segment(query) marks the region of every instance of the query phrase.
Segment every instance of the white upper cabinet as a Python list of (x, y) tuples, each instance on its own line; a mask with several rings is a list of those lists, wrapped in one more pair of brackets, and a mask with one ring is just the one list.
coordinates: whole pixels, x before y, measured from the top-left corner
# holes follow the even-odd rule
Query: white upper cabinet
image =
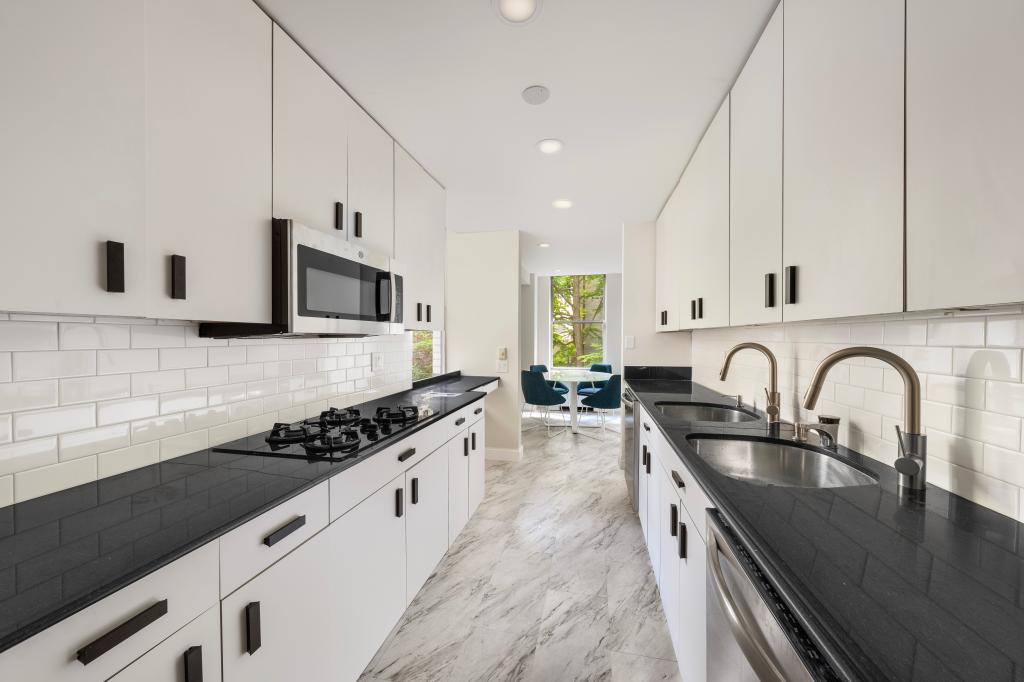
[(404, 323), (406, 329), (429, 330), (442, 330), (444, 321), (444, 305), (446, 234), (446, 191), (401, 147), (395, 144), (395, 256), (398, 263), (398, 272), (404, 276)]
[[(146, 218), (149, 260), (149, 317), (248, 322), (271, 322), (270, 285), (272, 143), (271, 139), (272, 27), (270, 19), (251, 0), (147, 0), (146, 5)], [(185, 256), (185, 298), (171, 298), (172, 255)]]
[(344, 235), (348, 185), (347, 119), (349, 112), (349, 98), (337, 84), (276, 24), (273, 31), (273, 217), (291, 219), (308, 227)]
[(394, 141), (354, 100), (348, 99), (349, 106), (348, 147), (348, 196), (349, 200), (347, 229), (351, 241), (364, 245), (374, 253), (393, 256), (395, 251), (394, 168)]
[(796, 267), (795, 301), (784, 305), (784, 320), (800, 320), (895, 312), (903, 310), (903, 247), (904, 3), (887, 0), (785, 0), (784, 79), (783, 266)]
[[(0, 144), (0, 202), (5, 216), (4, 244), (0, 254), (0, 309), (15, 311), (122, 315), (142, 315), (145, 310), (145, 153), (144, 6), (135, 0), (83, 1), (35, 0), (0, 3)], [(124, 293), (107, 292), (105, 241), (124, 243)]]
[(779, 4), (731, 91), (730, 182), (730, 324), (737, 325), (782, 322), (782, 205), (783, 53), (783, 7)]
[(680, 299), (680, 328), (700, 328), (728, 326), (729, 319), (729, 98), (726, 97), (704, 135), (684, 173), (681, 185), (683, 192), (683, 254)]
[(1024, 62), (1024, 4), (1015, 0), (996, 0), (968, 3), (945, 0), (907, 0), (907, 308), (913, 310), (1024, 301), (1024, 194), (1021, 190), (1024, 166), (1024, 89), (1021, 85), (1021, 67)]
[(655, 309), (655, 331), (674, 331), (680, 329), (679, 288), (683, 271), (682, 256), (682, 232), (681, 217), (683, 197), (682, 198), (681, 183), (676, 185), (657, 220), (655, 238), (656, 268)]

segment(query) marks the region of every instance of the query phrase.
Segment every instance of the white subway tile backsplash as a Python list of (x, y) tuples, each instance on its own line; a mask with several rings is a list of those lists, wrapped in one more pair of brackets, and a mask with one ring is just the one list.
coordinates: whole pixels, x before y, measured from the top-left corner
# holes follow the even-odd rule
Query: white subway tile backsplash
[(60, 404), (65, 405), (108, 400), (129, 397), (131, 393), (131, 375), (106, 375), (64, 379), (60, 380), (59, 386)]
[(13, 363), (13, 381), (20, 381), (92, 375), (96, 374), (96, 351), (81, 351), (14, 352), (12, 357)]
[(247, 435), (246, 429), (247, 425), (245, 421), (237, 421), (209, 428), (209, 443), (211, 447), (224, 444), (238, 439), (243, 438)]
[(190, 390), (165, 393), (160, 396), (160, 414), (168, 414), (207, 407), (207, 389), (193, 389)]
[(989, 411), (1005, 414), (1024, 417), (1024, 384), (1018, 383), (989, 381), (985, 382), (986, 386), (985, 399), (985, 408)]
[(0, 384), (0, 412), (9, 412), (57, 406), (58, 402), (58, 383), (55, 379), (45, 381), (23, 382)]
[(97, 408), (97, 422), (101, 425), (131, 421), (159, 415), (159, 396), (154, 395), (122, 400), (116, 400), (98, 403)]
[(983, 505), (1001, 513), (1012, 517), (1018, 512), (1020, 488), (995, 478), (951, 464), (950, 473), (949, 489), (955, 493), (972, 499)]
[(12, 415), (9, 414), (5, 415), (0, 415), (0, 446), (12, 442)]
[(33, 351), (58, 350), (58, 325), (54, 322), (28, 322), (0, 321), (0, 351)]
[(0, 508), (14, 504), (13, 474), (0, 477)]
[(165, 371), (149, 372), (133, 374), (131, 379), (133, 396), (137, 396), (177, 391), (185, 389), (185, 375), (184, 370), (167, 370)]
[(881, 367), (855, 366), (849, 366), (849, 383), (853, 385), (876, 390), (882, 390), (884, 386), (883, 377), (883, 371)]
[(246, 393), (246, 384), (229, 384), (231, 385), (212, 387), (208, 389), (208, 404), (212, 406), (237, 402), (245, 399)]
[(953, 350), (954, 374), (958, 376), (1007, 381), (1021, 381), (1021, 350), (1017, 349), (1010, 350), (998, 349), (970, 348), (957, 348)]
[(157, 349), (142, 349), (138, 350), (106, 350), (97, 352), (98, 374), (112, 374), (154, 371), (159, 368), (159, 358)]
[(78, 323), (64, 322), (59, 324), (59, 345), (61, 350), (89, 350), (112, 349), (127, 349), (130, 345), (130, 329), (127, 325)]
[(952, 433), (961, 435), (990, 444), (1011, 448), (1017, 447), (1020, 441), (1021, 418), (958, 407), (954, 407), (952, 417)]
[(83, 405), (28, 412), (14, 414), (14, 434), (15, 440), (25, 440), (44, 437), (72, 431), (95, 427), (96, 406), (92, 404)]
[(185, 413), (185, 425), (187, 431), (193, 431), (201, 429), (207, 429), (227, 423), (228, 419), (228, 411), (227, 406), (222, 406), (202, 408), (202, 409), (191, 410)]
[(984, 448), (984, 461), (983, 472), (988, 475), (1018, 486), (1024, 486), (1024, 454), (995, 446), (986, 444)]
[(160, 449), (158, 440), (103, 453), (97, 456), (98, 464), (98, 477), (102, 478), (119, 474), (158, 462)]
[(967, 468), (978, 471), (982, 470), (984, 444), (978, 441), (932, 429), (928, 429), (926, 433), (929, 459), (933, 456), (939, 457), (948, 462)]
[(927, 339), (928, 323), (924, 320), (898, 320), (884, 323), (883, 343), (890, 345), (925, 345)]
[(968, 407), (975, 409), (983, 409), (985, 405), (985, 381), (954, 376), (928, 375), (923, 378), (926, 385), (922, 387), (928, 400)]
[(208, 447), (208, 432), (204, 430), (199, 430), (167, 438), (160, 441), (160, 459), (165, 460), (170, 459), (201, 450)]
[(981, 318), (941, 318), (928, 321), (927, 332), (927, 341), (929, 346), (983, 346), (985, 342), (985, 320)]
[(921, 347), (903, 347), (898, 353), (906, 360), (920, 373), (950, 374), (952, 368), (953, 349), (948, 348)]
[(72, 460), (17, 473), (14, 477), (15, 502), (21, 502), (64, 489), (96, 480), (97, 476), (97, 460), (95, 456)]
[(146, 325), (132, 325), (131, 330), (131, 348), (157, 348), (184, 347), (184, 327), (178, 326)]
[(0, 475), (4, 475), (48, 465), (58, 461), (58, 441), (56, 437), (49, 437), (36, 440), (19, 442), (4, 446), (0, 446)]
[(244, 365), (233, 365), (229, 367), (229, 379), (232, 383), (257, 381), (263, 379), (263, 368), (262, 364), (246, 364)]
[(987, 320), (987, 333), (986, 344), (990, 347), (1010, 347), (1019, 348), (1024, 347), (1024, 316), (990, 317)]
[(251, 346), (246, 349), (246, 363), (268, 362), (277, 361), (279, 358), (279, 346), (275, 345), (266, 345), (262, 346)]
[(12, 380), (12, 354), (9, 352), (0, 352), (0, 383), (9, 382)]
[(245, 363), (246, 359), (246, 347), (242, 346), (228, 346), (217, 348), (208, 348), (208, 363), (210, 366), (231, 365)]
[(187, 369), (185, 375), (187, 388), (197, 388), (223, 385), (228, 383), (229, 372), (227, 366), (222, 366), (218, 367), (207, 367)]
[(230, 404), (228, 407), (229, 415), (229, 419), (232, 421), (251, 418), (260, 414), (261, 402), (258, 398)]
[(202, 368), (207, 366), (207, 348), (200, 348), (163, 348), (159, 349), (159, 366), (161, 370), (165, 370), (195, 368)]
[(63, 461), (74, 459), (128, 446), (130, 442), (129, 424), (116, 424), (93, 429), (64, 434), (59, 437), (59, 459)]
[(184, 432), (184, 414), (177, 414), (136, 421), (131, 423), (131, 439), (133, 444), (142, 443), (161, 439), (180, 434)]

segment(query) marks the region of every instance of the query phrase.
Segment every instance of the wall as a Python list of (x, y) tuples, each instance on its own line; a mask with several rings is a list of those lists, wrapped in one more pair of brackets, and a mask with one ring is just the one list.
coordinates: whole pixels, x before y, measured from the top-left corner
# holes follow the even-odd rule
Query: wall
[(655, 222), (650, 222), (623, 225), (622, 300), (623, 365), (657, 365), (684, 366), (690, 364), (690, 332), (655, 332), (656, 309), (655, 298)]
[(765, 360), (753, 350), (736, 354), (728, 382), (719, 382), (717, 375), (726, 351), (738, 341), (764, 342), (778, 356), (783, 418), (809, 420), (822, 413), (839, 415), (842, 420), (841, 443), (891, 466), (897, 454), (894, 426), (902, 423), (902, 382), (897, 373), (878, 361), (854, 359), (833, 368), (814, 414), (796, 410), (816, 365), (828, 353), (848, 345), (871, 345), (894, 351), (910, 362), (919, 373), (923, 390), (922, 423), (928, 438), (928, 481), (1024, 522), (1024, 472), (1022, 354), (1024, 346), (1024, 317), (1021, 305), (985, 311), (895, 315), (873, 318), (697, 331), (693, 333), (692, 348), (695, 380), (726, 393), (739, 393), (763, 408), (767, 371)]
[(536, 276), (536, 338), (534, 346), (534, 362), (527, 364), (542, 364), (552, 367), (551, 330), (551, 276)]
[[(215, 340), (198, 338), (196, 323), (140, 319), (37, 316), (0, 313), (0, 507), (267, 430), (276, 421), (290, 422), (313, 415), (330, 405), (345, 406), (411, 387), (411, 334), (350, 340), (329, 339)], [(371, 353), (383, 353), (381, 372), (371, 372)]]
[(622, 323), (623, 319), (622, 288), (622, 275), (617, 273), (606, 274), (606, 321), (604, 355), (605, 362), (611, 364), (615, 373), (622, 374)]
[[(500, 376), (501, 381), (498, 389), (488, 397), (486, 415), (488, 459), (521, 459), (519, 386), (518, 373), (520, 364), (519, 339), (520, 304), (519, 236), (516, 230), (473, 233), (448, 233), (447, 255), (446, 316), (446, 340), (447, 368), (468, 374)], [(498, 347), (508, 348), (507, 371), (496, 373)]]
[(528, 283), (520, 283), (520, 370), (528, 370), (533, 361), (535, 355), (536, 333), (536, 289), (535, 276), (531, 274), (528, 276)]

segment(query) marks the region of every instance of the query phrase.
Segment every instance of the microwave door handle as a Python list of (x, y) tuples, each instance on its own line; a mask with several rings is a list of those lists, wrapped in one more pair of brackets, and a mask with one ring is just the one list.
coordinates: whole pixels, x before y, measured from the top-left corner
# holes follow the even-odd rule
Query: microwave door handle
[(390, 277), (390, 273), (380, 273), (377, 277), (377, 314), (378, 320), (386, 321), (390, 319), (392, 306), (392, 296), (393, 296)]

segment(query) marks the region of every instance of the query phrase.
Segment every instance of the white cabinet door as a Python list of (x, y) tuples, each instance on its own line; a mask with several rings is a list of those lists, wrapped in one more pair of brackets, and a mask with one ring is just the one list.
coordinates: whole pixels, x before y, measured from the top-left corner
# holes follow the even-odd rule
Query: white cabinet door
[(727, 96), (709, 126), (688, 165), (681, 182), (683, 192), (682, 225), (684, 259), (680, 293), (681, 311), (680, 328), (701, 328), (727, 326), (729, 322), (729, 97)]
[(200, 679), (204, 682), (217, 682), (221, 681), (220, 626), (220, 610), (216, 605), (179, 630), (112, 678), (109, 682), (192, 682)]
[[(337, 586), (337, 596), (332, 606), (332, 617), (338, 625), (330, 631), (335, 637), (328, 644), (339, 653), (340, 664), (331, 680), (340, 682), (357, 679), (406, 608), (406, 515), (399, 515), (397, 499), (401, 496), (405, 507), (408, 500), (404, 473), (382, 488), (332, 524), (324, 533), (328, 535), (331, 548), (330, 560), (308, 575), (325, 577), (311, 582), (319, 585), (334, 579)], [(326, 642), (321, 638), (312, 638), (322, 648)], [(300, 674), (277, 679), (304, 679)], [(309, 630), (302, 628), (303, 635), (308, 637)]]
[(400, 273), (405, 277), (404, 322), (406, 329), (429, 330), (443, 330), (445, 257), (446, 249), (446, 214), (445, 191), (401, 146), (395, 145), (395, 253)]
[(470, 446), (468, 481), (468, 517), (472, 517), (485, 496), (485, 458), (486, 449), (485, 444), (485, 419), (480, 419), (469, 428)]
[(349, 98), (348, 157), (349, 239), (364, 246), (374, 253), (390, 256), (394, 256), (394, 144), (392, 138), (357, 104)]
[(895, 312), (903, 309), (903, 249), (904, 3), (887, 0), (787, 0), (785, 4), (784, 77), (783, 266), (796, 268), (795, 304), (785, 303), (782, 315), (789, 321)]
[(684, 507), (680, 509), (680, 526), (676, 547), (679, 567), (678, 598), (678, 644), (675, 649), (682, 680), (701, 682), (706, 678), (706, 654), (707, 640), (706, 617), (706, 546), (698, 530), (698, 524), (705, 524), (704, 517), (696, 520), (688, 514)]
[(1024, 175), (1024, 90), (1021, 86), (1021, 66), (1024, 61), (1024, 4), (1013, 0), (964, 3), (951, 0), (908, 0), (907, 5), (907, 309), (916, 310), (1024, 301), (1024, 197), (1020, 182)]
[[(149, 316), (165, 318), (270, 323), (270, 286), (272, 145), (271, 141), (272, 27), (270, 19), (250, 0), (146, 0), (146, 216), (149, 260)], [(171, 297), (171, 255), (185, 256), (185, 299)]]
[(656, 539), (660, 546), (659, 583), (661, 600), (668, 625), (672, 642), (676, 652), (680, 651), (679, 632), (680, 622), (679, 603), (680, 559), (679, 555), (680, 539), (679, 535), (681, 504), (675, 484), (661, 466), (652, 468), (653, 479), (658, 488), (658, 493), (661, 503), (658, 512), (661, 516), (659, 537)]
[(469, 487), (470, 469), (470, 439), (468, 429), (448, 442), (449, 476), (449, 543), (453, 542), (465, 526), (469, 517), (469, 499), (470, 491)]
[(448, 455), (446, 448), (442, 447), (405, 472), (407, 509), (406, 524), (406, 600), (410, 603), (448, 549), (449, 543), (449, 529), (448, 525), (449, 505)]
[(642, 474), (646, 479), (647, 516), (646, 537), (650, 560), (657, 581), (660, 586), (661, 580), (660, 547), (660, 535), (662, 530), (661, 497), (656, 475), (659, 470), (655, 453), (648, 447), (648, 463)]
[[(0, 252), (0, 306), (1, 310), (112, 315), (141, 315), (145, 313), (145, 157), (144, 6), (135, 0), (86, 0), (68, 3), (63, 0), (0, 3), (0, 90), (4, 95), (0, 113), (0, 200), (4, 216), (4, 244)], [(124, 293), (108, 293), (107, 289), (105, 241), (124, 243)]]
[(344, 236), (345, 226), (345, 209), (348, 188), (347, 125), (349, 98), (339, 86), (276, 24), (273, 30), (273, 216), (287, 218), (313, 228)]
[(730, 158), (730, 238), (729, 259), (730, 324), (734, 326), (782, 322), (782, 152), (783, 102), (782, 95), (783, 5), (779, 4), (731, 91)]
[(650, 452), (647, 440), (641, 433), (640, 444), (640, 455), (638, 459), (638, 468), (637, 477), (638, 483), (638, 494), (637, 507), (642, 531), (646, 542), (649, 544), (650, 540), (650, 535), (648, 523), (648, 500), (649, 494), (650, 478), (647, 473), (648, 464), (650, 456)]
[(342, 641), (336, 636), (345, 612), (335, 592), (344, 581), (345, 567), (363, 555), (363, 548), (347, 544), (350, 554), (343, 563), (337, 555), (339, 543), (347, 543), (348, 537), (330, 526), (223, 600), (221, 604), (223, 672), (225, 682), (267, 682), (294, 679), (317, 681), (338, 680), (336, 672), (340, 665)]
[(684, 266), (682, 249), (683, 227), (681, 223), (682, 199), (681, 181), (674, 189), (656, 222), (655, 237), (655, 284), (655, 331), (674, 331), (680, 329), (680, 312), (679, 289)]

